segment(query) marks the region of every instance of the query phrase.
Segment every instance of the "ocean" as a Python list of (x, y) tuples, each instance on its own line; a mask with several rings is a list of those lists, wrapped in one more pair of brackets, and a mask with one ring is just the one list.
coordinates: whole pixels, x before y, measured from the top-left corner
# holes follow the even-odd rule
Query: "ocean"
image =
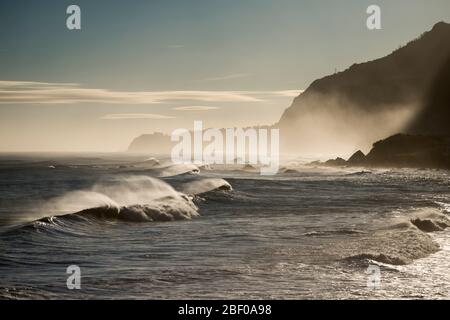
[[(289, 159), (276, 176), (261, 176), (258, 170), (237, 165), (226, 167), (216, 166), (172, 165), (163, 158), (118, 154), (1, 154), (0, 162), (0, 299), (398, 299), (409, 298), (450, 299), (450, 230), (445, 228), (450, 225), (450, 172), (443, 170), (401, 169), (326, 168), (307, 166), (303, 159)], [(67, 286), (67, 267), (77, 265), (81, 273), (81, 288), (70, 290)]]

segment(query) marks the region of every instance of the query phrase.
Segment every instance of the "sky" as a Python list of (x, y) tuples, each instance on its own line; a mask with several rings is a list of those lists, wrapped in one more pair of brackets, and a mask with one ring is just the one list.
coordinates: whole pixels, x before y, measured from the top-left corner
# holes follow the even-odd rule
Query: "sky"
[[(204, 127), (226, 127), (274, 124), (295, 97), (308, 87), (315, 79), (346, 69), (353, 64), (384, 56), (430, 29), (439, 21), (450, 22), (450, 0), (399, 0), (381, 1), (369, 0), (161, 0), (104, 1), (64, 0), (2, 0), (0, 4), (0, 152), (31, 151), (69, 151), (104, 152), (125, 150), (132, 139), (141, 134), (159, 131), (168, 133), (177, 128), (192, 129), (194, 120), (204, 120)], [(382, 30), (370, 30), (366, 28), (367, 7), (373, 3), (381, 7)], [(66, 26), (66, 9), (71, 3), (81, 7), (81, 30), (68, 30)]]

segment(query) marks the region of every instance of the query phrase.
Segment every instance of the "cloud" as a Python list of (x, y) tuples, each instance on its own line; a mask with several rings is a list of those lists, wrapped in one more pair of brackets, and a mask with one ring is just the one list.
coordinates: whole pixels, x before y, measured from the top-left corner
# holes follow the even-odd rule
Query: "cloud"
[(156, 119), (160, 120), (167, 119), (172, 119), (176, 117), (156, 114), (149, 114), (133, 113), (129, 113), (127, 114), (108, 114), (104, 116), (101, 117), (101, 119), (106, 120), (117, 120), (138, 119)]
[(180, 100), (189, 100), (209, 102), (259, 102), (261, 100), (243, 91), (115, 91), (104, 89), (85, 88), (77, 84), (51, 83), (23, 81), (0, 81), (0, 104), (10, 104), (14, 103), (31, 104), (58, 104), (81, 103), (98, 103), (121, 104), (149, 104)]
[(207, 106), (179, 106), (181, 107), (177, 107), (173, 108), (174, 110), (181, 111), (203, 111), (220, 109), (219, 107)]
[(252, 75), (253, 74), (247, 73), (238, 73), (234, 74), (231, 74), (222, 76), (214, 77), (203, 79), (203, 81), (219, 81), (235, 79), (248, 77)]
[(304, 92), (304, 90), (283, 90), (279, 91), (275, 91), (274, 93), (277, 95), (287, 97), (296, 97), (300, 95), (300, 94)]
[(219, 102), (262, 102), (275, 97), (288, 97), (297, 95), (301, 90), (261, 91), (214, 91), (202, 90), (180, 91), (117, 91), (105, 89), (91, 88), (86, 88), (74, 83), (56, 83), (25, 81), (0, 81), (0, 104), (65, 104), (88, 103), (126, 104), (151, 104), (167, 102), (180, 101)]

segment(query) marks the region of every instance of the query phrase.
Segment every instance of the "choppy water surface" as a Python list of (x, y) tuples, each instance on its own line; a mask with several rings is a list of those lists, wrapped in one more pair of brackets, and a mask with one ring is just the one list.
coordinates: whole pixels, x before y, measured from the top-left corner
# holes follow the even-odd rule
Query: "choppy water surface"
[[(232, 168), (198, 168), (194, 166), (172, 166), (161, 160), (115, 155), (70, 156), (30, 155), (2, 155), (0, 161), (0, 298), (134, 298), (283, 298), (287, 299), (318, 298), (450, 298), (450, 231), (447, 216), (450, 212), (450, 184), (448, 171), (406, 169), (375, 169), (371, 170), (314, 168), (292, 163), (277, 176), (263, 177), (255, 170), (243, 170), (240, 165)], [(74, 264), (80, 266), (82, 273), (82, 290), (68, 290), (66, 286), (66, 267)], [(378, 265), (381, 271), (381, 282), (377, 290), (367, 287), (369, 265)]]

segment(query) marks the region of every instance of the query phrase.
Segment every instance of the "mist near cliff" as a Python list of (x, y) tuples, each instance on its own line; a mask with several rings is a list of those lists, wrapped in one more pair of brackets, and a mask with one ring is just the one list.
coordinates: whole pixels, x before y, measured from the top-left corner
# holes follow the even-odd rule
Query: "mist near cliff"
[(403, 132), (417, 116), (422, 107), (419, 99), (411, 98), (409, 103), (379, 106), (363, 109), (358, 105), (347, 100), (338, 94), (330, 95), (312, 94), (307, 97), (303, 103), (308, 106), (300, 116), (289, 119), (280, 126), (281, 154), (305, 154), (329, 156), (334, 155), (350, 155), (357, 150), (361, 150), (366, 153), (370, 150), (374, 142), (399, 132)]
[(449, 135), (448, 120), (450, 101), (448, 93), (448, 81), (450, 74), (450, 33), (450, 23), (438, 22), (432, 29), (386, 56), (375, 60), (350, 66), (347, 70), (314, 81), (304, 93), (297, 97), (283, 115), (277, 125), (280, 129), (280, 136), (282, 143), (282, 153), (306, 154), (341, 155), (349, 154), (360, 149), (367, 152), (373, 143), (394, 134), (403, 133)]

